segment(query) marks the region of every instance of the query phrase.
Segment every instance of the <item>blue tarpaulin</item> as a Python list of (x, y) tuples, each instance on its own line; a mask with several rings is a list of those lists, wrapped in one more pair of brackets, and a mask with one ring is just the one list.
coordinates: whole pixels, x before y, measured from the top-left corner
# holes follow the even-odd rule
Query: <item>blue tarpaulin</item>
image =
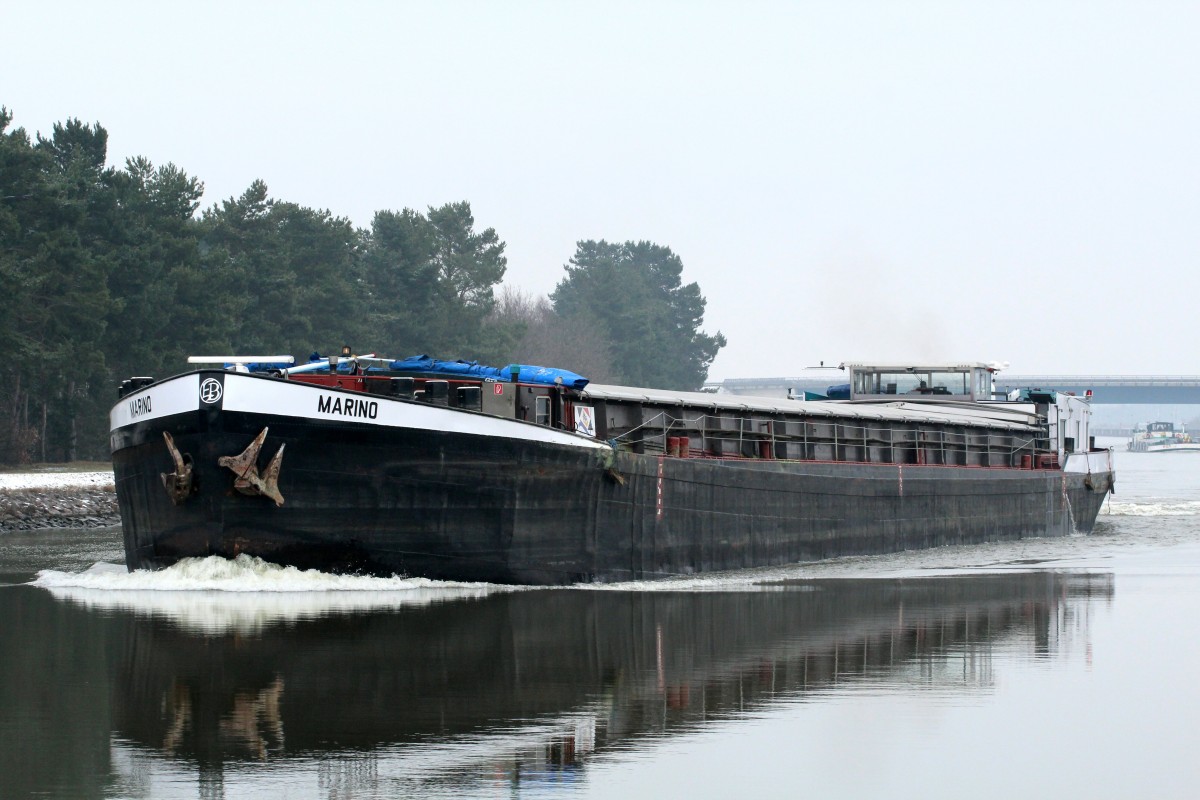
[[(436, 359), (424, 354), (388, 362), (386, 369), (373, 365), (366, 369), (367, 374), (395, 371), (444, 376), (464, 376), (510, 383), (515, 367), (518, 382), (542, 385), (556, 385), (556, 379), (561, 378), (564, 386), (580, 390), (590, 383), (588, 379), (568, 370), (531, 365), (510, 365), (503, 367), (493, 367), (466, 360), (447, 361)], [(327, 369), (328, 360), (315, 351), (309, 357), (309, 362), (300, 369), (290, 364), (278, 364), (256, 363), (244, 365), (252, 372), (277, 370), (312, 371), (313, 366), (320, 372), (320, 365)], [(337, 365), (337, 373), (347, 374), (357, 366), (353, 358), (342, 356)]]
[(514, 367), (517, 371), (517, 378), (519, 382), (543, 385), (556, 385), (556, 379), (561, 378), (563, 385), (577, 390), (582, 389), (589, 383), (588, 379), (567, 370), (529, 365), (511, 365), (501, 368), (478, 364), (474, 361), (442, 361), (426, 355), (419, 355), (390, 362), (389, 369), (394, 371), (417, 372), (450, 376), (458, 375), (475, 377), (507, 382), (511, 380)]

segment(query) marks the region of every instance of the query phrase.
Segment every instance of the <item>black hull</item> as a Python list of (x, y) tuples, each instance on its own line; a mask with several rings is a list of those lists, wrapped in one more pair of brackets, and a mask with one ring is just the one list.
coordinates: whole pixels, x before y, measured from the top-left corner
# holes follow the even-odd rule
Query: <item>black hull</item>
[[(132, 569), (166, 567), (185, 557), (248, 554), (281, 564), (339, 572), (411, 575), (444, 580), (542, 584), (633, 580), (812, 561), (829, 558), (1090, 531), (1111, 482), (1111, 474), (1019, 469), (661, 457), (521, 439), (213, 409), (152, 419), (114, 432), (114, 469), (124, 528), (127, 565)], [(263, 428), (270, 428), (258, 462), (262, 467), (281, 445), (287, 445), (278, 483), (285, 504), (234, 491), (232, 471), (216, 465), (219, 457), (239, 454)], [(160, 478), (174, 469), (162, 432), (167, 431), (195, 466), (194, 494), (176, 506)]]

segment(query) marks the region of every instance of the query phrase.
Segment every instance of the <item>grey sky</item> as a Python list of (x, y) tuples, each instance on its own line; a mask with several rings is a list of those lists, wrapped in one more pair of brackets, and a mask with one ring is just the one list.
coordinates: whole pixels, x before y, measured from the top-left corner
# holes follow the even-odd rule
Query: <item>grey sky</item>
[(494, 226), (508, 247), (508, 284), (539, 294), (552, 290), (578, 239), (648, 239), (674, 248), (709, 301), (704, 329), (724, 332), (730, 341), (713, 365), (712, 378), (783, 375), (823, 360), (1006, 360), (1019, 372), (1197, 373), (1200, 241), (1200, 103), (1200, 5), (1192, 3), (420, 3), (114, 3), (7, 5), (2, 16), (0, 100), (31, 133), (72, 116), (107, 127), (113, 165), (134, 154), (177, 165), (206, 182), (205, 206), (240, 193), (259, 177), (277, 198), (326, 209), (366, 227), (374, 211), (470, 200), (479, 227)]

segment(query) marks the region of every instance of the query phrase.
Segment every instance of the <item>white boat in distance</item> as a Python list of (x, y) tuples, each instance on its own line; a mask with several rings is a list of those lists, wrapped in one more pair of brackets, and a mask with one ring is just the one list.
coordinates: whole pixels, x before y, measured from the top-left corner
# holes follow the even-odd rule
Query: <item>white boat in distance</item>
[(1127, 448), (1130, 452), (1200, 452), (1200, 442), (1195, 441), (1181, 423), (1180, 430), (1176, 431), (1173, 422), (1149, 422), (1144, 429), (1135, 428)]

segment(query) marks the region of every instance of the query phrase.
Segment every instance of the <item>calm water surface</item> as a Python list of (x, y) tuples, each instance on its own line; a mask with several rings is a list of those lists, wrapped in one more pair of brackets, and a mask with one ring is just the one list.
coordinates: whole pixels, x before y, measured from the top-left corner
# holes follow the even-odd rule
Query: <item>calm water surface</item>
[(1200, 635), (1200, 455), (1118, 453), (1118, 491), (1092, 536), (903, 554), (649, 584), (550, 590), (322, 576), (257, 563), (200, 561), (157, 573), (124, 573), (118, 530), (0, 533), (0, 797), (129, 798), (645, 797), (968, 797), (1190, 798), (1200, 796)]

